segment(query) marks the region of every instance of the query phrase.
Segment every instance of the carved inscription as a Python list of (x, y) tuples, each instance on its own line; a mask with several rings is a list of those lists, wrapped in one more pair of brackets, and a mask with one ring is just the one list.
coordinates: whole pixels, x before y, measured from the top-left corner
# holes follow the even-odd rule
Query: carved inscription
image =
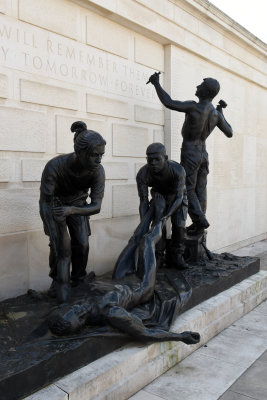
[(146, 86), (144, 83), (153, 71), (149, 68), (121, 58), (120, 57), (47, 31), (40, 28), (34, 27), (19, 21), (15, 22), (11, 19), (5, 16), (0, 16), (0, 61), (1, 65), (12, 68), (69, 82), (79, 84), (85, 87), (96, 89), (129, 97), (138, 98), (152, 102), (159, 103), (151, 85)]

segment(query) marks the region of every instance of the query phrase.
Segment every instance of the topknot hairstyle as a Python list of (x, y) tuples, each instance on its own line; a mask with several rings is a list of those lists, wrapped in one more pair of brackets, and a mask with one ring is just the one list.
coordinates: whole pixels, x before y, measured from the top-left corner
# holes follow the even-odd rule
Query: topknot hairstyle
[(82, 121), (77, 121), (72, 124), (70, 130), (71, 128), (71, 132), (75, 132), (74, 139), (74, 143), (75, 141), (75, 140), (79, 134), (83, 131), (87, 130), (87, 124)]
[(74, 149), (76, 153), (81, 151), (92, 152), (95, 147), (101, 145), (106, 145), (106, 141), (104, 139), (99, 133), (92, 130), (87, 130), (87, 126), (85, 122), (81, 121), (77, 121), (72, 124), (70, 128), (72, 132), (75, 132), (74, 139)]

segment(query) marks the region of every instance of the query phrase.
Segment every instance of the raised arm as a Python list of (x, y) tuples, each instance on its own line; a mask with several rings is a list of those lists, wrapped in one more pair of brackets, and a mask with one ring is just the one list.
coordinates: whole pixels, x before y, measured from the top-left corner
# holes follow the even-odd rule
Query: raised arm
[(218, 104), (216, 108), (216, 109), (218, 113), (218, 121), (217, 126), (225, 135), (226, 136), (230, 138), (233, 136), (233, 131), (231, 126), (226, 120), (223, 114), (223, 106), (220, 104)]
[(163, 105), (168, 108), (175, 111), (184, 112), (186, 113), (191, 111), (195, 108), (196, 102), (192, 101), (184, 101), (184, 102), (176, 100), (173, 100), (169, 95), (162, 87), (159, 82), (159, 73), (153, 73), (155, 74), (151, 75), (148, 82), (152, 83), (154, 86), (158, 96)]

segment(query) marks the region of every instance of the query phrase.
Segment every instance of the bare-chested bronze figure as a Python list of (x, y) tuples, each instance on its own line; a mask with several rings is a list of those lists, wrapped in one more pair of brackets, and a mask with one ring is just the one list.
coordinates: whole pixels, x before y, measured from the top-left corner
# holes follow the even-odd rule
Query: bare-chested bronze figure
[(173, 100), (162, 87), (159, 82), (159, 73), (155, 73), (149, 78), (149, 82), (153, 84), (160, 100), (164, 106), (172, 110), (185, 113), (185, 120), (182, 128), (182, 132), (183, 141), (181, 151), (181, 164), (184, 168), (186, 172), (186, 185), (189, 205), (188, 210), (191, 219), (193, 223), (189, 228), (188, 233), (195, 234), (203, 231), (203, 229), (208, 228), (209, 224), (206, 218), (207, 196), (207, 176), (209, 172), (209, 166), (208, 155), (205, 144), (206, 140), (216, 126), (229, 138), (233, 135), (232, 129), (230, 125), (224, 117), (222, 109), (226, 107), (226, 103), (221, 100), (216, 108), (212, 105), (212, 100), (218, 93), (220, 89), (220, 85), (218, 81), (212, 78), (205, 78), (201, 84), (197, 86), (196, 95), (200, 101), (183, 101)]

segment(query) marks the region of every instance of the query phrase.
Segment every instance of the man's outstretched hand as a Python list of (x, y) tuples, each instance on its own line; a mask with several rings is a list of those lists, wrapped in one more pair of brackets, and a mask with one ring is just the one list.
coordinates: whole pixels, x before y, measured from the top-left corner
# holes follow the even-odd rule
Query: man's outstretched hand
[(187, 331), (181, 333), (182, 338), (181, 339), (182, 342), (188, 345), (191, 344), (195, 344), (199, 343), (200, 339), (200, 337), (199, 333), (195, 332)]
[(161, 72), (154, 72), (156, 73), (152, 74), (146, 84), (151, 83), (154, 85), (155, 83), (159, 83), (159, 76)]

